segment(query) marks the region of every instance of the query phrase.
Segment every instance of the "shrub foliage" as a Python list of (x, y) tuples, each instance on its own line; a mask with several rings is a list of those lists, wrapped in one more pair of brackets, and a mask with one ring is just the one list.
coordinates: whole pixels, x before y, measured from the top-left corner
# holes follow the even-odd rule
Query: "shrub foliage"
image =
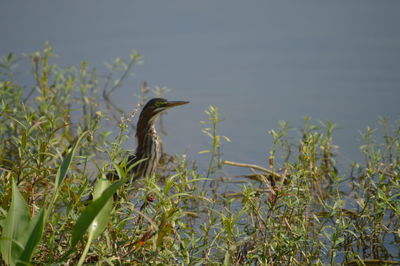
[[(361, 150), (366, 160), (350, 165), (351, 171), (346, 171), (345, 162), (336, 162), (338, 153), (332, 137), (335, 125), (329, 122), (313, 125), (307, 117), (301, 130), (291, 129), (285, 122), (279, 122), (278, 129), (269, 131), (273, 138), (273, 147), (269, 153), (268, 167), (226, 161), (221, 156), (222, 143), (230, 140), (218, 133), (218, 108), (208, 107), (203, 131), (210, 139), (210, 149), (202, 152), (210, 155), (209, 169), (199, 169), (184, 156), (170, 156), (165, 154), (158, 175), (133, 186), (126, 185), (127, 175), (124, 142), (133, 137), (131, 122), (138, 108), (149, 95), (150, 91), (145, 83), (137, 93), (138, 107), (130, 114), (126, 114), (112, 101), (112, 93), (121, 87), (141, 59), (134, 51), (127, 62), (118, 58), (110, 66), (107, 75), (100, 75), (84, 61), (77, 67), (61, 68), (51, 62), (53, 49), (47, 44), (43, 51), (17, 58), (12, 54), (2, 57), (0, 65), (0, 193), (1, 257), (4, 263), (12, 265), (23, 263), (46, 264), (60, 263), (69, 264), (97, 263), (103, 265), (137, 264), (272, 265), (319, 265), (343, 263), (353, 265), (398, 263), (400, 258), (400, 228), (399, 224), (400, 204), (400, 125), (381, 119), (384, 138), (378, 142), (374, 129), (368, 128), (362, 132), (363, 142)], [(225, 176), (224, 167), (249, 167), (249, 174), (244, 176)], [(104, 178), (106, 172), (115, 168), (123, 179), (113, 183)], [(31, 68), (32, 79), (21, 84), (20, 71), (27, 72), (28, 64)], [(164, 91), (157, 88), (156, 94)], [(93, 194), (93, 201), (87, 200)], [(118, 198), (112, 197), (116, 191)]]

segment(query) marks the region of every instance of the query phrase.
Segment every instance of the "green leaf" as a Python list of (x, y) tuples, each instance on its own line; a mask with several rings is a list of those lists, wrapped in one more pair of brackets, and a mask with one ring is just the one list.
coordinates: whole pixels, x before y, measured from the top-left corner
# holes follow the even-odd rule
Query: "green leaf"
[(87, 206), (78, 219), (74, 227), (72, 234), (71, 247), (74, 247), (78, 243), (97, 216), (106, 205), (118, 188), (122, 186), (126, 180), (126, 178), (115, 183), (109, 187), (102, 193), (100, 197)]
[(29, 210), (24, 199), (13, 180), (12, 183), (12, 199), (10, 207), (5, 220), (3, 231), (0, 241), (0, 248), (2, 257), (6, 264), (11, 265), (15, 265), (16, 260), (20, 255), (23, 251), (24, 243), (20, 243), (24, 238), (25, 229), (29, 226), (30, 219)]
[(7, 61), (12, 61), (13, 57), (13, 53), (9, 53), (7, 56)]
[[(68, 170), (70, 166), (76, 150), (78, 146), (78, 145), (85, 135), (87, 135), (88, 131), (84, 131), (80, 136), (73, 146), (71, 150), (66, 156), (60, 166), (58, 170), (56, 175), (55, 186), (55, 191), (52, 196), (49, 207), (47, 209), (48, 212), (50, 212), (58, 196), (58, 192), (60, 188)], [(45, 219), (46, 221), (46, 216)]]
[(87, 133), (87, 131), (83, 133), (76, 142), (71, 150), (64, 159), (62, 163), (57, 172), (56, 176), (55, 189), (58, 190), (58, 189), (61, 185), (64, 179), (69, 168), (75, 152), (79, 144), (82, 139)]
[(232, 263), (231, 260), (230, 255), (228, 248), (225, 253), (223, 264), (224, 266), (228, 266), (233, 264)]
[(29, 235), (29, 236), (22, 254), (20, 257), (21, 261), (29, 263), (31, 260), (35, 249), (42, 237), (44, 228), (46, 214), (45, 216), (45, 209), (43, 209), (34, 217), (36, 218), (32, 219), (27, 230), (26, 229), (26, 234)]
[[(89, 234), (87, 243), (83, 253), (77, 265), (83, 265), (86, 256), (89, 250), (91, 243), (95, 239), (103, 232), (106, 227), (111, 215), (110, 215), (112, 207), (113, 199), (114, 198), (110, 197), (101, 209), (91, 224), (88, 230)], [(111, 185), (110, 181), (104, 178), (99, 178), (96, 183), (96, 185), (93, 194), (94, 201), (95, 200), (99, 199), (104, 191)]]
[(84, 236), (86, 232), (99, 214), (106, 205), (113, 195), (123, 184), (129, 180), (129, 178), (125, 178), (113, 184), (106, 189), (104, 191), (101, 196), (88, 205), (79, 217), (73, 229), (70, 249), (63, 257), (65, 260), (67, 256), (72, 253), (73, 250), (77, 244)]
[[(104, 231), (111, 216), (110, 215), (112, 209), (113, 197), (110, 197), (101, 210), (95, 218), (91, 225), (89, 229), (89, 234), (93, 234), (93, 239), (95, 239)], [(97, 181), (93, 194), (94, 201), (101, 197), (102, 193), (109, 187), (111, 186), (111, 182), (106, 179), (102, 178)]]

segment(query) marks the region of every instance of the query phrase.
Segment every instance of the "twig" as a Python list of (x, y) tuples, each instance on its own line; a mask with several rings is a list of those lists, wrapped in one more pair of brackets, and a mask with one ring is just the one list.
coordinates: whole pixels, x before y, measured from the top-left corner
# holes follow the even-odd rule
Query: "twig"
[[(131, 70), (138, 60), (132, 58), (127, 67), (122, 74), (120, 78), (114, 86), (108, 91), (107, 90), (108, 84), (112, 77), (112, 73), (110, 73), (107, 77), (106, 85), (105, 86), (103, 90), (103, 98), (105, 101), (108, 109), (111, 109), (109, 108), (110, 106), (113, 108), (122, 115), (126, 115), (125, 114), (124, 110), (118, 107), (111, 99), (111, 93), (115, 91), (118, 88), (122, 86), (122, 82), (126, 79)], [(114, 115), (113, 114), (114, 119), (118, 121), (118, 118)]]
[(225, 161), (221, 162), (226, 165), (248, 168), (249, 168), (261, 171), (281, 180), (284, 180), (284, 176), (283, 176), (280, 174), (273, 171), (260, 166), (252, 164), (239, 163), (225, 160)]
[[(239, 198), (244, 197), (244, 196), (243, 192), (225, 192), (227, 193), (223, 193), (222, 196), (228, 198)], [(264, 193), (274, 193), (275, 195), (275, 191), (272, 190), (274, 189), (269, 188), (267, 189), (255, 189), (256, 194), (258, 195)]]

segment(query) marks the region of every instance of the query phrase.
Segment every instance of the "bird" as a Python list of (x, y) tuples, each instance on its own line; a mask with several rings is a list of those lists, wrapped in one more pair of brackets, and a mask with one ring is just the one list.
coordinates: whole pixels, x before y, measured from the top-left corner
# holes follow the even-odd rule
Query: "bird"
[[(161, 145), (159, 137), (156, 130), (156, 122), (160, 114), (171, 108), (190, 103), (187, 101), (169, 101), (163, 98), (151, 98), (144, 106), (139, 116), (136, 128), (136, 134), (137, 146), (135, 154), (129, 155), (127, 159), (127, 169), (131, 168), (127, 175), (132, 177), (129, 182), (132, 183), (141, 178), (151, 178), (155, 173), (161, 157)], [(107, 178), (112, 180), (119, 179), (116, 172), (108, 174)], [(142, 161), (134, 166), (132, 166), (139, 161)]]

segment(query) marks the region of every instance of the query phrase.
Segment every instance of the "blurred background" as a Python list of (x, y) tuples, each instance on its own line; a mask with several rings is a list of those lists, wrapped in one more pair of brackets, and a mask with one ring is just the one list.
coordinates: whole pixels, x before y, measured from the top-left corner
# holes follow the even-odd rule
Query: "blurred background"
[[(0, 11), (0, 52), (2, 56), (10, 52), (17, 54), (35, 52), (43, 49), (45, 41), (49, 41), (59, 56), (54, 62), (64, 67), (78, 64), (85, 59), (101, 73), (106, 73), (105, 63), (119, 57), (128, 59), (131, 50), (136, 50), (143, 55), (144, 64), (134, 68), (135, 76), (125, 81), (123, 87), (113, 95), (114, 101), (128, 113), (136, 106), (140, 85), (146, 80), (151, 87), (166, 87), (171, 90), (165, 96), (171, 100), (188, 100), (192, 104), (171, 110), (163, 119), (168, 135), (163, 137), (166, 151), (173, 154), (187, 153), (189, 157), (205, 164), (209, 155), (199, 155), (199, 151), (210, 148), (210, 139), (202, 133), (200, 121), (208, 118), (203, 112), (210, 105), (217, 106), (224, 121), (219, 125), (219, 132), (233, 140), (223, 146), (224, 159), (266, 165), (272, 140), (267, 131), (278, 127), (278, 120), (284, 120), (294, 127), (301, 128), (304, 116), (311, 116), (313, 122), (329, 120), (339, 125), (334, 134), (334, 144), (339, 145), (340, 159), (345, 162), (361, 159), (359, 132), (368, 126), (377, 127), (379, 115), (394, 121), (399, 118), (400, 82), (400, 1), (242, 1), (238, 0), (166, 1), (108, 1), (104, 0), (66, 1), (37, 0), (33, 1), (3, 1)], [(26, 85), (34, 84), (33, 79), (27, 78)]]

